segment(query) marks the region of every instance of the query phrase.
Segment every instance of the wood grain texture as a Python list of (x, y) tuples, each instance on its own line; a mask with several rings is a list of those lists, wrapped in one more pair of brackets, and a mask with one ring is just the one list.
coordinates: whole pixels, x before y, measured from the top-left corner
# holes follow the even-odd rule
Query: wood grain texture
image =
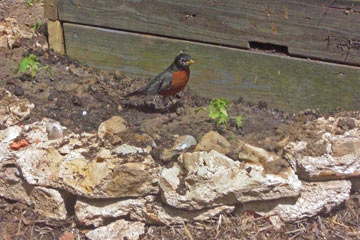
[(139, 75), (154, 76), (168, 66), (181, 49), (185, 49), (196, 62), (191, 68), (190, 88), (202, 96), (211, 97), (224, 97), (230, 99), (237, 99), (241, 96), (246, 100), (256, 103), (261, 100), (266, 101), (273, 107), (292, 112), (312, 108), (319, 108), (326, 111), (333, 110), (338, 107), (346, 109), (360, 109), (360, 68), (343, 66), (335, 64), (326, 64), (322, 62), (302, 60), (294, 58), (277, 56), (230, 48), (170, 39), (126, 32), (64, 23), (64, 30), (67, 49), (67, 54), (71, 57), (87, 63), (92, 66), (108, 69), (114, 69), (124, 72)]
[[(249, 48), (249, 41), (253, 41), (288, 46), (289, 54), (339, 62), (345, 62), (360, 65), (360, 1), (352, 0), (335, 1), (331, 0), (184, 0), (180, 1), (174, 0), (59, 0), (59, 16), (62, 21), (122, 30), (126, 30), (176, 38), (243, 48)], [(349, 44), (350, 39), (353, 43)]]
[(48, 30), (49, 36), (48, 40), (49, 42), (49, 47), (53, 49), (57, 52), (61, 54), (64, 54), (65, 52), (64, 39), (63, 33), (63, 29), (61, 24), (60, 21), (56, 20), (57, 21), (48, 20), (47, 23)]
[(58, 0), (45, 0), (44, 3), (44, 18), (46, 18), (50, 20), (54, 20), (54, 21), (58, 19), (58, 4), (57, 6)]

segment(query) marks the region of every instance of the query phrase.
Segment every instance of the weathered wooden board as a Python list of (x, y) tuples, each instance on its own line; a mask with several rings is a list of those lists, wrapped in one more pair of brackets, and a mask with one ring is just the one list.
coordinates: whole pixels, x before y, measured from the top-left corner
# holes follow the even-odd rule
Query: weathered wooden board
[(62, 21), (122, 30), (132, 31), (188, 40), (194, 40), (206, 43), (212, 43), (243, 48), (249, 48), (249, 41), (277, 44), (288, 47), (290, 55), (307, 57), (338, 62), (343, 62), (360, 65), (360, 0), (343, 0), (339, 1), (329, 0), (184, 0), (180, 1), (176, 0), (59, 0), (59, 17)]
[(58, 6), (57, 4), (58, 0), (45, 0), (44, 5), (44, 17), (50, 20), (54, 20), (52, 21), (58, 20)]
[(261, 100), (267, 101), (271, 106), (292, 112), (309, 108), (319, 108), (326, 111), (341, 107), (345, 109), (360, 109), (360, 68), (325, 63), (271, 55), (236, 49), (164, 38), (141, 34), (130, 33), (114, 30), (64, 23), (64, 29), (66, 48), (68, 55), (90, 65), (102, 68), (111, 68), (130, 73), (149, 76), (153, 76), (167, 66), (183, 48), (192, 55), (196, 62), (192, 67), (190, 88), (201, 95), (209, 97), (225, 97), (229, 99), (236, 99), (240, 97), (255, 103)]
[(51, 48), (55, 50), (55, 51), (61, 54), (64, 54), (65, 52), (63, 30), (62, 26), (60, 22), (61, 21), (55, 20), (56, 21), (50, 20), (47, 21), (47, 25), (49, 36), (48, 40), (50, 47)]

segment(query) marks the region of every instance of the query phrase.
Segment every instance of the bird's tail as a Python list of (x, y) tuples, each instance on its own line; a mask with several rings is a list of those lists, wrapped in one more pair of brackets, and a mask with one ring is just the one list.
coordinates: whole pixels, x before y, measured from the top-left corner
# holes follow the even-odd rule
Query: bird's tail
[(139, 95), (141, 93), (137, 90), (124, 96), (123, 98), (126, 99), (133, 96)]

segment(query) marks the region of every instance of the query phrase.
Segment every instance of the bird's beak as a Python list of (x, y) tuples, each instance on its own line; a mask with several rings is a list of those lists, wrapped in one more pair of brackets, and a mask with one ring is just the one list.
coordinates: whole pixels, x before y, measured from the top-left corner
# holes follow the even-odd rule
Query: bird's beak
[(190, 65), (196, 62), (192, 60), (190, 60), (185, 63), (189, 65)]

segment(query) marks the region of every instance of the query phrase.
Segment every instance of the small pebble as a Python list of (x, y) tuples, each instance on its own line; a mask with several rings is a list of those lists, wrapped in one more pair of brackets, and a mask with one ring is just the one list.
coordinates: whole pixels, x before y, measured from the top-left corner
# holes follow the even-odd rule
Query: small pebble
[(24, 91), (22, 87), (20, 86), (15, 86), (14, 94), (17, 96), (23, 96), (24, 95)]

